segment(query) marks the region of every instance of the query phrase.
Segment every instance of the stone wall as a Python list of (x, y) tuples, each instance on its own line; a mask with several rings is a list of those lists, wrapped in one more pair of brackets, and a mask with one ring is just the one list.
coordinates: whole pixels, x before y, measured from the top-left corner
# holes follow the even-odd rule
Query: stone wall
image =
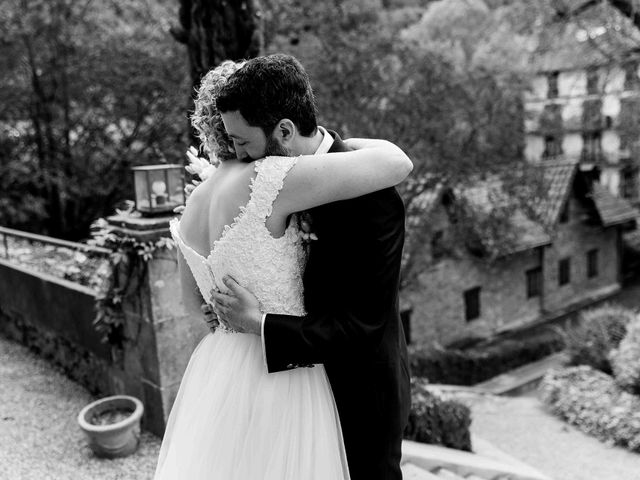
[[(583, 205), (571, 197), (569, 222), (558, 225), (552, 245), (533, 249), (504, 257), (491, 264), (468, 254), (455, 258), (447, 256), (435, 260), (419, 275), (417, 287), (403, 293), (403, 303), (411, 307), (410, 336), (412, 343), (427, 345), (436, 342), (447, 345), (457, 341), (475, 337), (488, 337), (501, 331), (527, 325), (603, 299), (620, 289), (620, 233), (617, 227), (606, 228), (585, 222), (587, 211)], [(480, 317), (466, 322), (464, 291), (480, 286)], [(542, 291), (540, 296), (527, 298), (527, 270), (542, 266)], [(446, 216), (439, 206), (429, 213), (433, 230), (443, 229), (443, 244), (449, 244)], [(566, 285), (558, 286), (558, 261), (566, 256), (571, 258), (571, 281)], [(598, 275), (592, 278), (587, 277), (587, 251), (598, 248)], [(425, 244), (424, 255), (432, 257), (431, 245)]]
[(0, 333), (30, 347), (34, 351), (58, 366), (71, 378), (82, 384), (94, 395), (103, 395), (115, 389), (111, 349), (100, 341), (100, 337), (91, 324), (94, 317), (95, 292), (76, 284), (43, 274), (28, 271), (0, 259)]
[[(604, 228), (600, 226), (585, 224), (584, 218), (588, 213), (585, 207), (574, 198), (570, 198), (569, 214), (569, 222), (557, 226), (552, 246), (545, 248), (543, 273), (544, 283), (544, 312), (552, 312), (560, 310), (573, 303), (577, 303), (608, 289), (619, 287), (619, 275), (620, 267), (619, 230), (615, 228)], [(587, 252), (592, 249), (598, 249), (598, 275), (592, 278), (587, 277)], [(559, 274), (558, 261), (563, 258), (570, 258), (570, 282), (565, 285), (559, 285)]]
[[(413, 308), (411, 319), (411, 335), (412, 343), (429, 343), (437, 341), (445, 345), (467, 337), (488, 337), (517, 323), (525, 323), (535, 320), (540, 314), (540, 297), (527, 298), (527, 288), (526, 271), (541, 265), (540, 253), (538, 249), (512, 255), (493, 264), (468, 256), (458, 259), (445, 258), (430, 267), (419, 278), (419, 287), (407, 296)], [(475, 287), (480, 287), (480, 317), (467, 322), (465, 318), (464, 291)]]
[[(142, 427), (158, 435), (162, 435), (183, 374), (192, 353), (200, 340), (209, 332), (204, 320), (187, 315), (181, 301), (181, 291), (175, 250), (156, 251), (153, 259), (149, 262), (135, 294), (125, 298), (123, 305), (125, 317), (125, 341), (122, 349), (103, 344), (94, 326), (96, 292), (75, 283), (23, 269), (0, 259), (0, 333), (21, 342), (62, 368), (68, 376), (82, 384), (97, 397), (116, 394), (130, 394), (142, 400), (145, 408)], [(154, 235), (167, 235), (166, 227), (155, 230)], [(166, 219), (159, 219), (160, 225), (166, 226)]]

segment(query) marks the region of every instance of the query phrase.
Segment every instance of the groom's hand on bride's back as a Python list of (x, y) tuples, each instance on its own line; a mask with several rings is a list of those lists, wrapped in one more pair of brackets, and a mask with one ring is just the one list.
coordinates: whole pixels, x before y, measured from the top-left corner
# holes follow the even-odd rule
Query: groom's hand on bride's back
[(207, 325), (212, 333), (216, 330), (220, 323), (218, 317), (214, 311), (212, 306), (204, 302), (201, 306), (201, 310), (204, 316)]
[(227, 276), (222, 280), (229, 290), (225, 293), (213, 291), (211, 298), (218, 316), (219, 321), (224, 325), (238, 332), (245, 333), (251, 333), (260, 336), (261, 332), (262, 315), (259, 302), (255, 296), (248, 290), (237, 283), (232, 277)]

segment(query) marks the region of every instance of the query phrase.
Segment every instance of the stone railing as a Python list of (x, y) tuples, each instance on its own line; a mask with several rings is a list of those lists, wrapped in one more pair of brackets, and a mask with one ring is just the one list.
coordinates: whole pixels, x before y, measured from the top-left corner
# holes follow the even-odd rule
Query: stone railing
[[(128, 394), (140, 398), (145, 406), (143, 428), (159, 435), (163, 433), (167, 417), (176, 395), (182, 375), (192, 352), (199, 341), (208, 331), (203, 319), (188, 316), (181, 303), (179, 278), (175, 250), (162, 249), (147, 263), (135, 294), (126, 296), (123, 301), (125, 340), (121, 349), (102, 342), (93, 324), (97, 292), (76, 283), (21, 267), (9, 259), (0, 259), (0, 332), (24, 344), (59, 366), (72, 378), (82, 384), (94, 395)], [(115, 216), (107, 219), (116, 231), (146, 241), (168, 235), (168, 218), (140, 219)], [(39, 237), (37, 241), (46, 241), (46, 237)], [(73, 248), (72, 244), (65, 242), (67, 248)]]

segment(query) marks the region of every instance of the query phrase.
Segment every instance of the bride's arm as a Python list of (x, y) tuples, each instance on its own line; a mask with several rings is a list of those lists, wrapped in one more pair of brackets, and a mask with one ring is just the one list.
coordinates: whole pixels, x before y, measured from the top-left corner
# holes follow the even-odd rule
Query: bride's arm
[(413, 167), (411, 160), (399, 147), (385, 140), (361, 139), (350, 139), (346, 143), (357, 150), (316, 155), (307, 155), (299, 157), (296, 163), (289, 172), (277, 199), (278, 209), (283, 212), (290, 213), (308, 209), (319, 205), (357, 197), (398, 184), (408, 176)]

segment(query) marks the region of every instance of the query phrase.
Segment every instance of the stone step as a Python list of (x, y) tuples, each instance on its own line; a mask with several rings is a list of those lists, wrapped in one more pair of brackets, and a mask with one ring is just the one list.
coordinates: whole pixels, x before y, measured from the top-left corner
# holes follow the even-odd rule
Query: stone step
[(423, 469), (418, 467), (411, 463), (404, 463), (401, 467), (402, 472), (403, 476), (403, 480), (438, 480), (438, 477), (427, 471)]
[(466, 480), (466, 478), (458, 475), (450, 470), (446, 469), (438, 469), (435, 473), (436, 477), (440, 479), (441, 480)]
[(404, 440), (402, 446), (403, 464), (409, 463), (424, 470), (432, 473), (442, 470), (447, 470), (463, 478), (473, 475), (485, 479), (507, 478), (511, 480), (552, 480), (547, 476), (525, 464), (518, 462), (507, 462), (477, 454), (448, 448)]

